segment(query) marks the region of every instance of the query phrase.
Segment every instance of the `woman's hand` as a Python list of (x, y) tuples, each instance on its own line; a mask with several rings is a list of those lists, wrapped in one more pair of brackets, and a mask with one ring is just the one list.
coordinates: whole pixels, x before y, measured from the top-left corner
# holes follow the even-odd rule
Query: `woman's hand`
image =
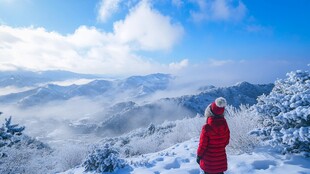
[(201, 157), (197, 156), (196, 161), (200, 166), (200, 163)]

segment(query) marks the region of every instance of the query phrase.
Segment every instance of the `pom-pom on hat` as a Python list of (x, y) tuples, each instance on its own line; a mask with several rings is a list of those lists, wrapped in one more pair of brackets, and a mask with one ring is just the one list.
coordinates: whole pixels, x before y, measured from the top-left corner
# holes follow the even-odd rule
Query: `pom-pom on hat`
[(224, 112), (225, 108), (227, 104), (226, 99), (222, 97), (217, 98), (213, 103), (212, 101), (211, 107), (211, 111), (216, 115), (222, 115)]

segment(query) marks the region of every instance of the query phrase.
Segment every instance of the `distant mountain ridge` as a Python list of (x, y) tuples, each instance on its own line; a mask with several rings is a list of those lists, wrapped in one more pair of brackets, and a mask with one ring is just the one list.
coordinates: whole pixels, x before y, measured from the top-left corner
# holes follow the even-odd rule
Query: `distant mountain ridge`
[(238, 108), (242, 104), (247, 105), (252, 105), (257, 103), (257, 97), (263, 94), (269, 94), (274, 86), (274, 84), (253, 84), (246, 82), (240, 82), (233, 86), (227, 87), (210, 87), (200, 93), (196, 95), (190, 95), (179, 97), (180, 98), (164, 99), (165, 100), (173, 100), (177, 103), (193, 111), (198, 113), (203, 114), (206, 106), (212, 102), (218, 97), (222, 96), (226, 98), (228, 104)]
[(152, 94), (157, 91), (166, 89), (169, 83), (173, 76), (166, 74), (150, 74), (152, 75), (140, 76), (134, 76), (127, 78), (123, 80), (95, 80), (83, 85), (79, 85), (61, 86), (53, 84), (44, 85), (44, 86), (33, 89), (27, 91), (16, 93), (0, 96), (0, 103), (17, 103), (23, 106), (30, 106), (47, 103), (47, 102), (61, 100), (67, 100), (76, 97), (107, 97), (116, 98), (123, 97), (125, 101), (125, 99), (129, 99), (137, 98)]
[(34, 86), (41, 83), (45, 83), (53, 81), (61, 81), (71, 79), (82, 79), (80, 78), (91, 79), (98, 78), (98, 76), (94, 75), (84, 74), (80, 74), (67, 71), (58, 70), (50, 71), (41, 71), (35, 72), (23, 70), (20, 70), (16, 71), (0, 71), (0, 87), (5, 87), (10, 86), (21, 87)]

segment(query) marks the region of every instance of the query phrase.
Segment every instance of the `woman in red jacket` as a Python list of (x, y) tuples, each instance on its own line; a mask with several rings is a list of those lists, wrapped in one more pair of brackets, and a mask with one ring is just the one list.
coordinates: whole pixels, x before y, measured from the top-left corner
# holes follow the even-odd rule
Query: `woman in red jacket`
[(200, 138), (199, 146), (197, 152), (197, 162), (202, 170), (203, 170), (205, 174), (223, 174), (223, 172), (227, 170), (227, 158), (225, 148), (229, 144), (230, 132), (226, 120), (224, 116), (225, 107), (227, 102), (223, 97), (218, 98), (207, 107), (205, 111), (205, 115), (207, 118), (207, 123), (203, 126)]

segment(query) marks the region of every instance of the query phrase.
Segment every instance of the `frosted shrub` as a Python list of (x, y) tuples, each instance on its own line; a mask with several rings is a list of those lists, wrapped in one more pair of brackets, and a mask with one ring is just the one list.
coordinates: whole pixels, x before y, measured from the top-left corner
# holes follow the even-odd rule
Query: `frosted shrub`
[(28, 137), (24, 136), (20, 142), (11, 147), (5, 147), (0, 150), (7, 155), (4, 157), (0, 158), (0, 173), (6, 174), (13, 173), (11, 174), (21, 173), (26, 174), (43, 173), (55, 173), (67, 170), (81, 164), (86, 156), (86, 147), (71, 144), (64, 147), (59, 148), (59, 150), (54, 150), (50, 148), (46, 145), (38, 141)]
[[(125, 154), (126, 157), (144, 154), (147, 153), (155, 152), (163, 149), (162, 145), (165, 143), (165, 137), (167, 137), (167, 135), (171, 134), (173, 130), (176, 126), (176, 122), (164, 122), (163, 124), (159, 125), (150, 124), (147, 128), (141, 128), (133, 131), (127, 134), (122, 136), (119, 140), (115, 139), (117, 141), (113, 144), (120, 149), (122, 154)], [(120, 139), (124, 139), (128, 140), (126, 144), (124, 145), (123, 145), (116, 142), (122, 140)], [(173, 145), (172, 143), (170, 146)]]
[(200, 133), (202, 127), (205, 122), (205, 118), (202, 116), (198, 114), (197, 113), (196, 117), (190, 118), (183, 118), (185, 119), (175, 121), (176, 125), (172, 130), (172, 132), (163, 137), (165, 143), (163, 144), (165, 148), (169, 147), (177, 143), (181, 143), (195, 137), (199, 137)]
[(148, 128), (143, 128), (133, 131), (125, 136), (128, 140), (127, 145), (121, 146), (116, 143), (113, 143), (121, 149), (121, 153), (124, 154), (124, 148), (125, 150), (125, 156), (129, 157), (130, 156), (138, 155), (155, 152), (165, 149), (177, 143), (180, 143), (199, 136), (201, 129), (205, 119), (198, 115), (193, 118), (185, 118), (181, 120), (173, 121), (168, 121), (163, 123), (159, 125), (155, 125), (151, 124)]
[(88, 149), (85, 144), (84, 146), (83, 144), (67, 143), (69, 144), (64, 144), (60, 146), (62, 147), (57, 147), (57, 151), (56, 149), (53, 153), (53, 157), (54, 155), (56, 159), (59, 164), (59, 168), (63, 171), (73, 168), (81, 164), (87, 156), (87, 153)]
[(85, 171), (95, 171), (99, 173), (104, 172), (112, 172), (118, 169), (119, 168), (123, 168), (125, 165), (125, 161), (119, 157), (119, 152), (114, 148), (108, 144), (105, 144), (104, 147), (94, 149), (89, 155), (83, 165), (85, 167)]
[(255, 107), (255, 111), (258, 113), (260, 126), (262, 127), (251, 132), (258, 136), (270, 145), (283, 148), (283, 153), (291, 152), (292, 153), (302, 153), (308, 157), (310, 154), (310, 76), (308, 71), (297, 71), (295, 72), (291, 72), (287, 74), (287, 79), (276, 81), (275, 86), (272, 91), (268, 96), (264, 95), (258, 98), (258, 103)]
[(145, 153), (155, 152), (161, 150), (161, 148), (159, 147), (163, 142), (162, 137), (161, 137), (156, 134), (156, 135), (146, 137), (141, 139), (137, 139), (132, 142), (131, 144), (131, 148), (132, 154), (136, 155), (147, 154)]
[(228, 152), (233, 153), (237, 153), (250, 152), (253, 148), (258, 142), (257, 138), (254, 137), (249, 134), (250, 131), (257, 127), (257, 117), (254, 116), (249, 107), (250, 106), (241, 105), (239, 106), (241, 107), (237, 108), (230, 106), (226, 107), (226, 112), (225, 117), (229, 126), (230, 130), (230, 141), (228, 147)]
[(16, 174), (20, 173), (24, 174), (45, 173), (56, 173), (57, 169), (55, 168), (57, 161), (51, 158), (50, 153), (52, 152), (48, 149), (33, 149), (26, 146), (19, 146), (21, 147), (17, 149), (15, 148), (5, 147), (2, 149), (7, 156), (0, 158), (0, 173), (3, 174)]

